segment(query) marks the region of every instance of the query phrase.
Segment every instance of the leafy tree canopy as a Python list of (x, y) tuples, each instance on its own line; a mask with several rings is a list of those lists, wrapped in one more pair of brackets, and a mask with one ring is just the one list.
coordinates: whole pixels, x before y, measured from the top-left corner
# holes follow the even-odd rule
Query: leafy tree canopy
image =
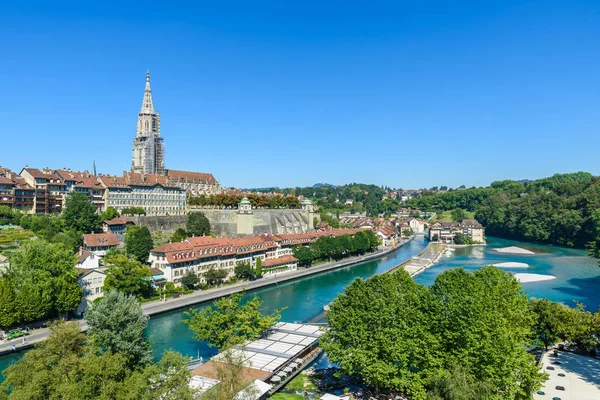
[(99, 302), (91, 306), (84, 316), (89, 328), (89, 332), (97, 348), (103, 353), (107, 352), (118, 353), (124, 356), (131, 369), (140, 368), (152, 363), (152, 356), (150, 347), (144, 335), (144, 331), (147, 326), (148, 317), (144, 315), (141, 306), (135, 298), (116, 291), (109, 291)]
[(143, 297), (150, 297), (155, 292), (150, 283), (151, 272), (147, 266), (135, 260), (130, 259), (126, 256), (121, 254), (116, 255), (104, 258), (108, 266), (106, 273), (106, 277), (104, 285), (104, 291), (109, 292), (112, 290), (116, 290), (128, 295)]
[(139, 261), (144, 263), (148, 260), (150, 252), (154, 246), (152, 237), (149, 230), (146, 226), (133, 226), (128, 229), (125, 238), (125, 246), (127, 253), (135, 257)]
[(90, 200), (87, 195), (79, 192), (71, 192), (68, 196), (65, 203), (65, 208), (63, 211), (63, 217), (65, 222), (65, 226), (79, 232), (88, 233), (93, 232), (99, 228), (100, 217), (96, 213), (97, 210)]
[(193, 212), (188, 215), (187, 227), (186, 225), (187, 235), (201, 236), (210, 234), (210, 224), (208, 219), (203, 213), (199, 212)]
[(208, 341), (210, 346), (225, 349), (233, 345), (240, 344), (248, 340), (254, 339), (279, 321), (281, 310), (275, 310), (271, 315), (263, 315), (260, 309), (262, 302), (257, 296), (242, 304), (243, 293), (237, 293), (217, 300), (210, 306), (199, 309), (192, 309), (184, 314), (189, 318), (185, 322), (198, 340)]

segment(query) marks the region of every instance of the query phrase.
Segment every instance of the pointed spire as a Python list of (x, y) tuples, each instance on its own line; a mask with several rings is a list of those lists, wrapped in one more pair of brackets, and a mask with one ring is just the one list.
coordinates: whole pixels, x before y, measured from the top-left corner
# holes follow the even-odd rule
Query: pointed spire
[(93, 160), (93, 175), (96, 176), (97, 176), (96, 167), (95, 160)]
[(148, 114), (152, 114), (156, 113), (154, 111), (152, 98), (150, 84), (150, 74), (148, 70), (147, 69), (146, 78), (146, 82), (143, 101), (141, 111), (141, 113)]

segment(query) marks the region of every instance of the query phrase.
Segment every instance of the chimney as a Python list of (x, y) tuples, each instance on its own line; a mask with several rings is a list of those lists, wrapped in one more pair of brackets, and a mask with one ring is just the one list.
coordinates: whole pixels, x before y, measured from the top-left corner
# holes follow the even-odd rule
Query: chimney
[(79, 256), (82, 256), (83, 254), (83, 246), (80, 246), (79, 249)]

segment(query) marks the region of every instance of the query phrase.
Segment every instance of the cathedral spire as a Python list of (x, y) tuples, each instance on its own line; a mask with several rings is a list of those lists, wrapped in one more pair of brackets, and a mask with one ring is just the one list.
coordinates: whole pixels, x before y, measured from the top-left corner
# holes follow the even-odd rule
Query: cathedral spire
[(144, 92), (144, 96), (141, 111), (141, 113), (146, 114), (152, 114), (156, 113), (154, 111), (152, 98), (150, 84), (150, 74), (148, 70), (147, 69), (146, 78), (146, 83)]

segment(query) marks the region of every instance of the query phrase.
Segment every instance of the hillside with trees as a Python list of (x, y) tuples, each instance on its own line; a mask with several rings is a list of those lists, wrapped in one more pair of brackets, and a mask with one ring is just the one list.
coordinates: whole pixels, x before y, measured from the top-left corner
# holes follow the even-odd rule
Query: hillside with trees
[(408, 201), (406, 206), (441, 211), (461, 208), (475, 213), (475, 218), (486, 227), (487, 235), (517, 240), (583, 248), (590, 245), (595, 249), (596, 240), (600, 250), (600, 180), (589, 173), (579, 172), (567, 174), (557, 174), (551, 177), (526, 182), (507, 180), (493, 182), (490, 187), (466, 189), (426, 195)]

